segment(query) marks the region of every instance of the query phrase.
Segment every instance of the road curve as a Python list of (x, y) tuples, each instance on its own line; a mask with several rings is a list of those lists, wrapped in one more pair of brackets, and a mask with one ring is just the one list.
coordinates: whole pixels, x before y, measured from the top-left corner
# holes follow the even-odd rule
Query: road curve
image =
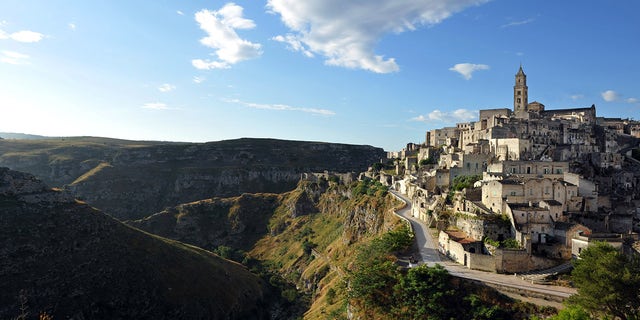
[(411, 216), (411, 201), (404, 195), (396, 191), (392, 190), (390, 192), (406, 203), (405, 207), (396, 212), (399, 216), (406, 218), (410, 222), (414, 232), (421, 258), (421, 262), (430, 266), (437, 264), (442, 265), (451, 275), (459, 277), (478, 281), (489, 284), (511, 288), (518, 290), (526, 290), (539, 293), (543, 295), (554, 296), (564, 299), (576, 293), (575, 288), (570, 288), (557, 286), (533, 284), (513, 275), (500, 274), (473, 270), (442, 257), (438, 251), (436, 243), (431, 236), (428, 228), (422, 221)]

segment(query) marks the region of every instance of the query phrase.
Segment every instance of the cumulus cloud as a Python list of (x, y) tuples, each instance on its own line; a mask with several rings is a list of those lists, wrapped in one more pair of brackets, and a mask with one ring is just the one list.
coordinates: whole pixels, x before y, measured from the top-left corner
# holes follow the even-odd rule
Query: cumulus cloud
[(383, 0), (353, 1), (335, 0), (268, 0), (267, 6), (270, 11), (280, 15), (282, 21), (292, 32), (284, 36), (275, 37), (274, 40), (286, 43), (290, 49), (301, 52), (306, 55), (315, 54), (323, 56), (327, 65), (368, 70), (377, 73), (389, 73), (398, 71), (399, 67), (394, 58), (386, 58), (382, 55), (375, 53), (375, 46), (384, 35), (414, 30), (421, 26), (437, 24), (454, 14), (470, 6), (484, 3), (489, 0), (397, 0), (393, 1)]
[(335, 115), (334, 111), (326, 109), (312, 108), (291, 106), (283, 104), (262, 104), (256, 103), (246, 102), (236, 99), (226, 100), (228, 102), (240, 104), (250, 108), (269, 110), (280, 111), (296, 111), (308, 113), (316, 115), (329, 116)]
[(75, 31), (77, 27), (75, 23), (68, 23), (68, 25), (69, 29)]
[(217, 56), (217, 60), (201, 59), (196, 59), (192, 60), (192, 64), (195, 68), (203, 70), (229, 68), (234, 64), (246, 60), (258, 57), (262, 54), (261, 45), (257, 43), (253, 43), (242, 38), (236, 33), (236, 29), (251, 29), (255, 27), (255, 23), (252, 20), (243, 18), (243, 8), (233, 3), (228, 3), (220, 9), (216, 11), (212, 11), (204, 9), (195, 14), (195, 19), (198, 23), (201, 29), (207, 33), (206, 37), (200, 39), (200, 43), (209, 48), (215, 49), (213, 55)]
[(459, 63), (448, 69), (452, 71), (456, 72), (462, 75), (464, 79), (469, 80), (472, 78), (473, 71), (474, 72), (480, 70), (487, 70), (490, 68), (488, 65), (482, 64), (462, 63)]
[(28, 55), (12, 51), (3, 51), (1, 52), (0, 53), (0, 62), (10, 64), (17, 65), (21, 65), (28, 64), (29, 55), (28, 57)]
[(174, 85), (165, 83), (158, 87), (158, 90), (162, 92), (168, 92), (172, 91), (176, 89), (176, 86)]
[(449, 112), (436, 109), (426, 115), (420, 115), (411, 119), (412, 121), (429, 122), (437, 121), (442, 122), (449, 123), (466, 122), (478, 119), (478, 113), (479, 112), (465, 109), (459, 109)]
[(602, 91), (601, 95), (604, 100), (608, 102), (612, 102), (618, 100), (619, 98), (619, 94), (616, 92), (612, 90), (608, 90), (603, 92)]
[(146, 109), (155, 110), (167, 110), (171, 109), (164, 103), (156, 102), (152, 103), (147, 103), (142, 106), (142, 108)]

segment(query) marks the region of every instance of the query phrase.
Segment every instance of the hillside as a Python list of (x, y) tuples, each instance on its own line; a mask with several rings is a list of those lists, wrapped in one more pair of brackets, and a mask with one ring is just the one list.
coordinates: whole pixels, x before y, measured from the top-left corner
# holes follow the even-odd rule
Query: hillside
[(119, 219), (138, 219), (172, 206), (214, 197), (231, 197), (246, 193), (279, 193), (292, 190), (300, 179), (301, 173), (330, 171), (345, 172), (360, 172), (384, 157), (383, 149), (366, 146), (267, 139), (243, 139), (204, 143), (170, 143), (79, 137), (41, 140), (0, 140), (0, 165), (31, 173), (53, 186), (64, 187), (77, 197)]
[(259, 319), (268, 318), (265, 298), (267, 294), (261, 281), (239, 264), (226, 260), (199, 248), (148, 234), (127, 226), (85, 204), (77, 202), (63, 192), (50, 189), (31, 175), (2, 168), (0, 172), (0, 249), (0, 318), (9, 319), (24, 315), (37, 320), (39, 313), (45, 312), (57, 319)]

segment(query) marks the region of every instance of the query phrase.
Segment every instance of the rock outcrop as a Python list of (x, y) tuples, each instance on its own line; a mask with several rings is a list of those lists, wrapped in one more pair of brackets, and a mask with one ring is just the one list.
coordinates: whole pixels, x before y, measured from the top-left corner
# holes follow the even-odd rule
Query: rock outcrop
[(35, 319), (43, 312), (57, 319), (260, 319), (269, 318), (265, 300), (265, 288), (261, 280), (240, 265), (221, 258), (205, 250), (145, 233), (125, 225), (85, 204), (77, 202), (63, 192), (50, 189), (32, 176), (2, 168), (0, 172), (0, 302), (0, 319), (22, 318)]

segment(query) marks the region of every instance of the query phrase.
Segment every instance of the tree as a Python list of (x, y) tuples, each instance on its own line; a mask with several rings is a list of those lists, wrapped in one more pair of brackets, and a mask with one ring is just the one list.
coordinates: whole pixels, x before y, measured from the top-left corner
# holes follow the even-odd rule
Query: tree
[(569, 304), (581, 307), (597, 316), (614, 316), (623, 320), (640, 318), (640, 262), (637, 258), (625, 256), (609, 244), (602, 242), (597, 242), (581, 252), (580, 259), (576, 260), (572, 274), (572, 280), (578, 289), (578, 293), (569, 299)]
[(399, 278), (399, 281), (394, 288), (396, 293), (396, 302), (394, 305), (394, 314), (401, 319), (405, 318), (410, 319), (446, 319), (453, 318), (456, 312), (454, 307), (450, 302), (455, 299), (455, 292), (451, 286), (449, 281), (450, 277), (449, 273), (441, 266), (437, 264), (434, 268), (423, 265), (410, 269), (405, 276)]
[(548, 319), (550, 320), (591, 320), (592, 318), (587, 311), (579, 306), (569, 306), (562, 310), (556, 315)]

